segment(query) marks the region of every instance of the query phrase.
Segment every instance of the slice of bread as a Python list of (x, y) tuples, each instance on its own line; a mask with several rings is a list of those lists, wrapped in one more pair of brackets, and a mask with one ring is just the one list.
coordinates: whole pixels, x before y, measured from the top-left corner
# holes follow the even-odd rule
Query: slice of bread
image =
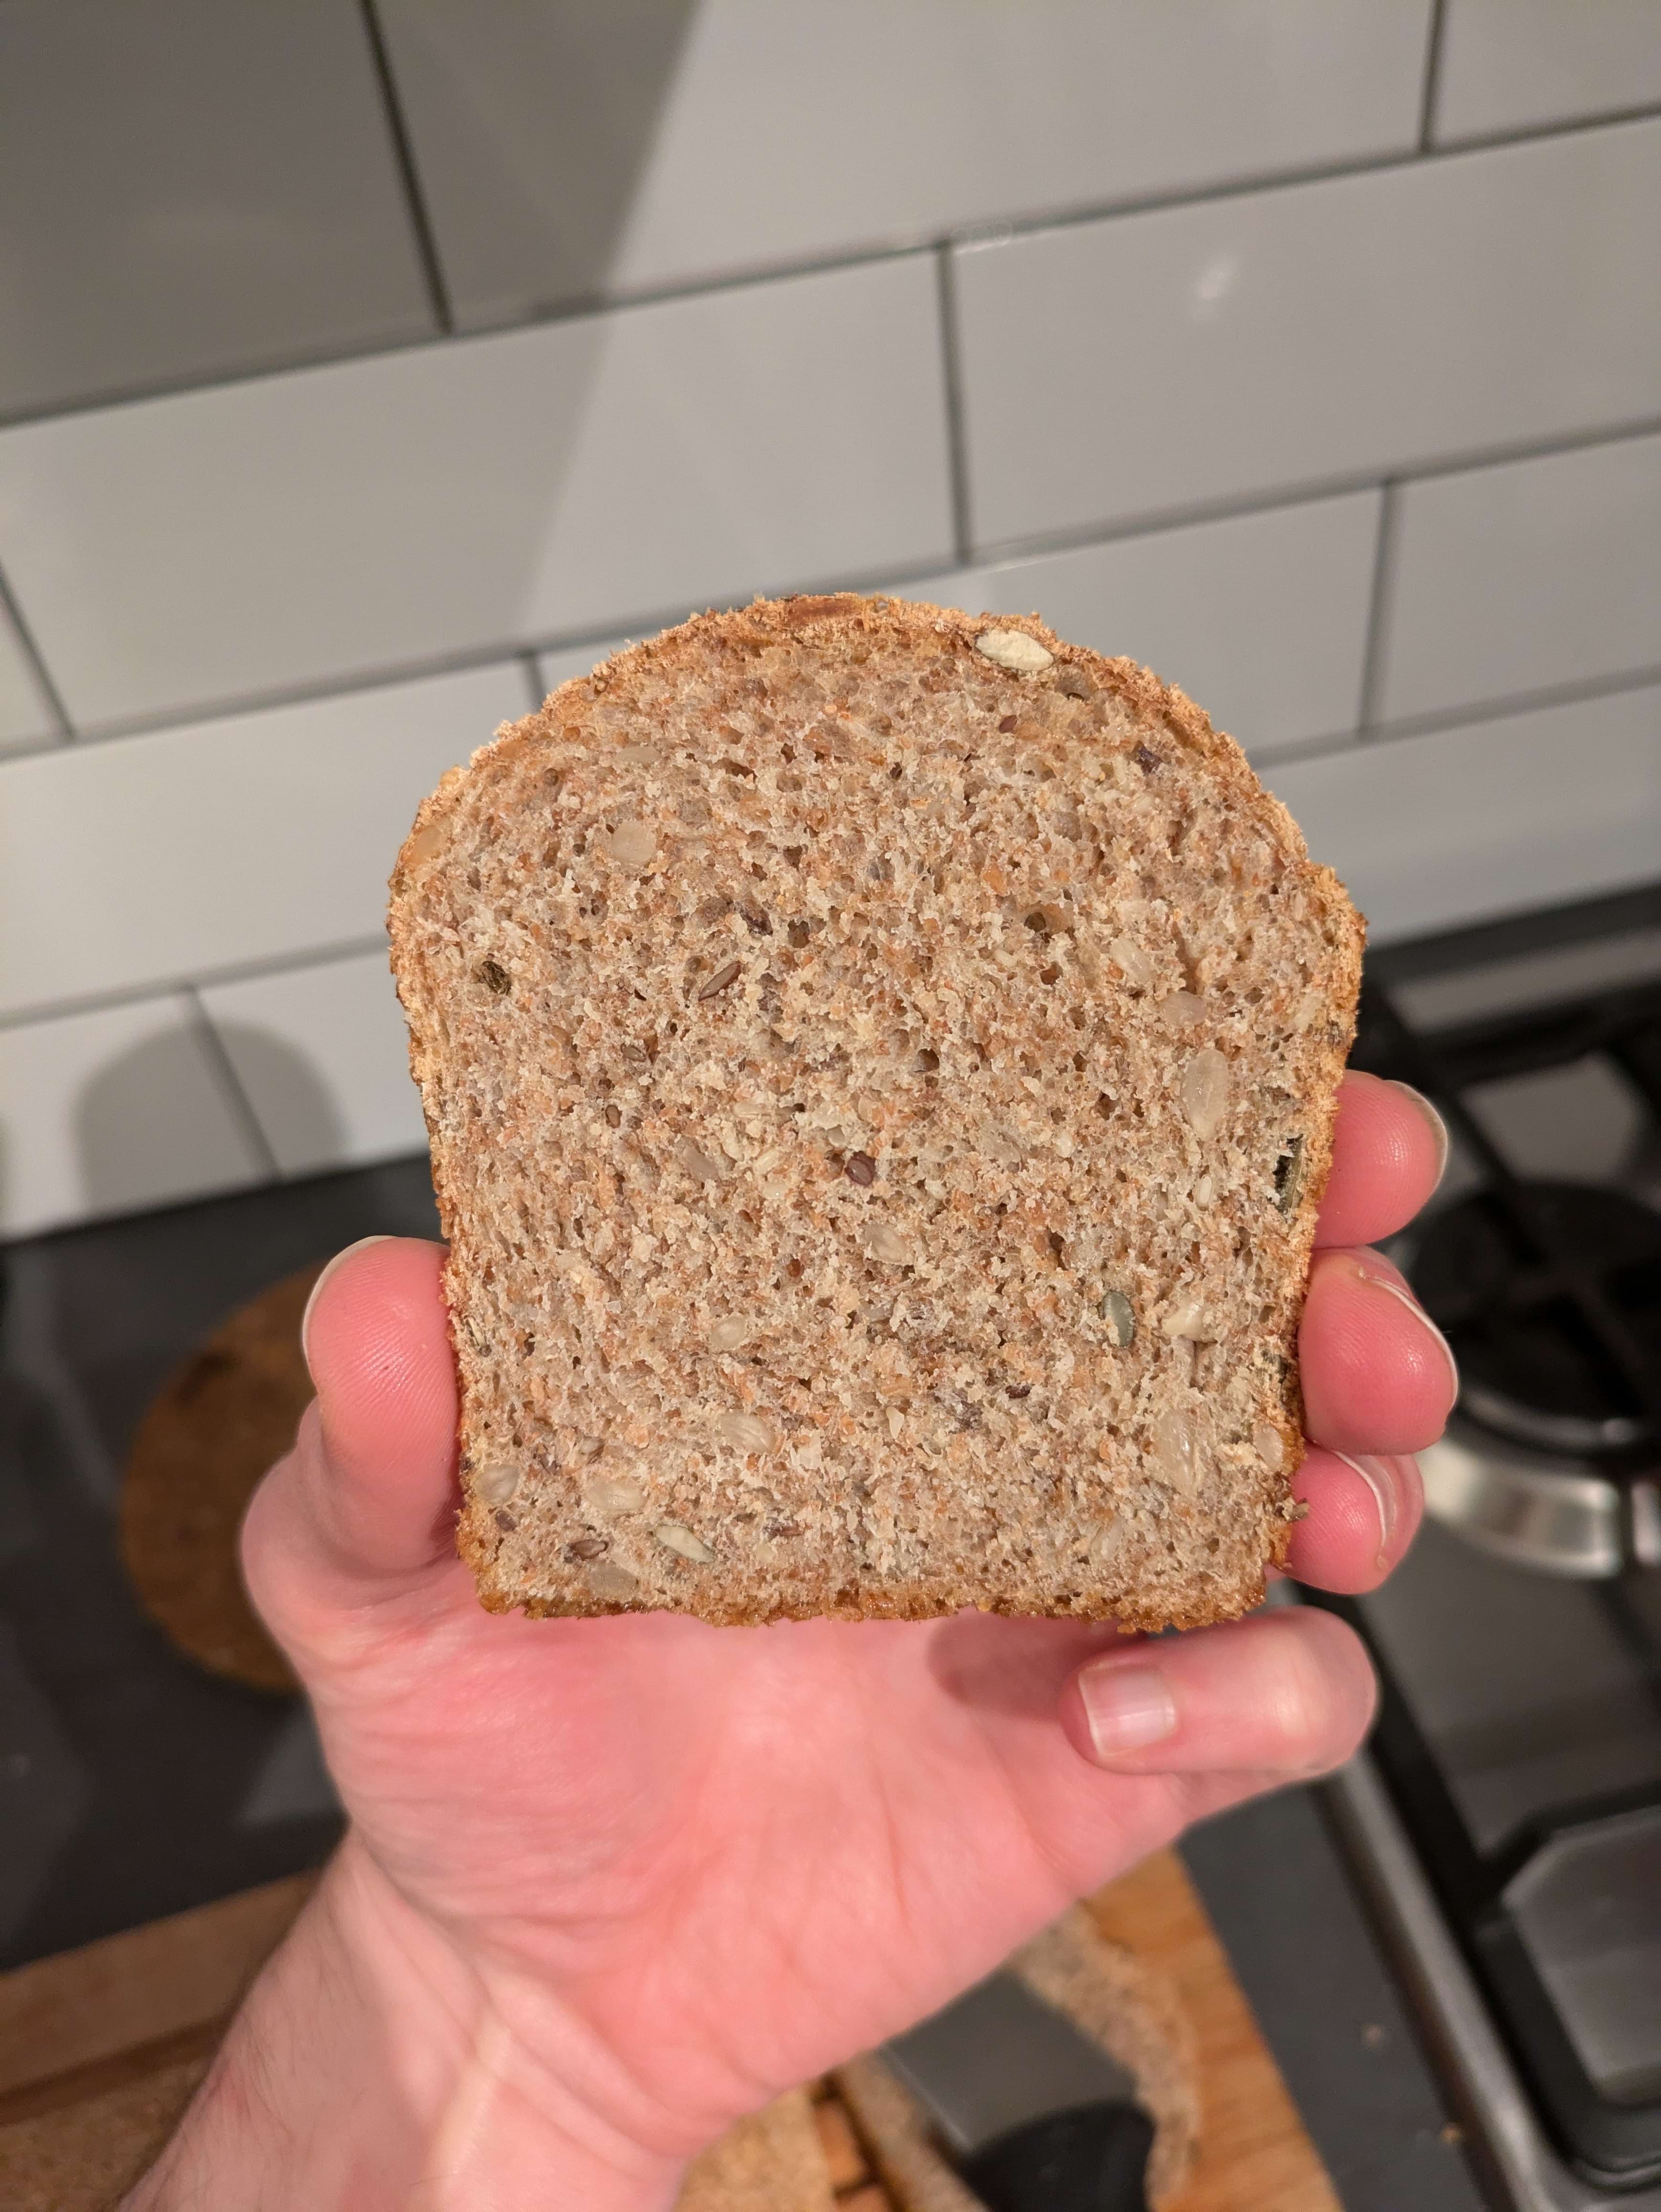
[(1300, 1435), (1295, 1329), (1358, 988), (1361, 927), (1341, 887), (1205, 714), (1142, 669), (1065, 645), (1038, 622), (837, 594), (699, 617), (569, 684), (446, 779), (423, 807), (392, 881), (392, 958), (429, 1127), (462, 1389), (460, 1543), (487, 1607), (551, 1614), (670, 1607), (727, 1624), (812, 1615), (927, 1616), (970, 1605), (1002, 1612), (1196, 1625), (1250, 1608), (1287, 1543)]

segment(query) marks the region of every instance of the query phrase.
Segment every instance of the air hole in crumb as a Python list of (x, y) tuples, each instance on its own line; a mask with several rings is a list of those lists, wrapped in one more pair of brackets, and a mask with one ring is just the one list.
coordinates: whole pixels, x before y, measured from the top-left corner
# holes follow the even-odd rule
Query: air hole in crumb
[(505, 995), (511, 990), (511, 979), (507, 970), (495, 959), (487, 957), (480, 965), (478, 971), (478, 976), (490, 992), (496, 995)]
[(788, 929), (788, 938), (791, 945), (799, 949), (806, 946), (810, 939), (810, 929), (805, 921), (798, 920), (789, 923)]
[(806, 848), (799, 844), (782, 848), (782, 854), (788, 863), (797, 869), (800, 869)]
[(1065, 1241), (1059, 1232), (1051, 1230), (1045, 1232), (1049, 1249), (1052, 1257), (1058, 1266), (1065, 1265)]
[(1017, 725), (1017, 716), (1012, 714), (1001, 718), (998, 724), (998, 728), (1001, 733), (1010, 734), (1015, 731)]
[(1058, 964), (1052, 963), (1046, 964), (1039, 972), (1039, 980), (1046, 985), (1053, 985), (1060, 977), (1062, 971)]

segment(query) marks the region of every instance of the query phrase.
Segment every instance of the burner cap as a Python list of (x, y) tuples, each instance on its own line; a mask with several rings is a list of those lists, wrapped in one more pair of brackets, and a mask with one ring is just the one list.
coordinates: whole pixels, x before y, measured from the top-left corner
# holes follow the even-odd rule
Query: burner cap
[(1449, 1338), (1462, 1371), (1461, 1409), (1470, 1419), (1517, 1443), (1577, 1455), (1636, 1457), (1661, 1449), (1661, 1213), (1621, 1193), (1590, 1185), (1536, 1182), (1468, 1195), (1432, 1218), (1419, 1238), (1409, 1273), (1418, 1296)]

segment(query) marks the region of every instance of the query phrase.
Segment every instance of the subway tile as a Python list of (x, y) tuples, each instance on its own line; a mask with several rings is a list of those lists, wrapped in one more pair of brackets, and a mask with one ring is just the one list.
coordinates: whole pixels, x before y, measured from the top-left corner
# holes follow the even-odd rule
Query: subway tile
[(1661, 665), (1661, 434), (1409, 483), (1399, 493), (1386, 642), (1382, 664), (1379, 719), (1405, 718)]
[(1450, 0), (1443, 21), (1433, 135), (1437, 143), (1624, 111), (1661, 101), (1661, 31), (1652, 0)]
[(1061, 635), (1107, 654), (1128, 653), (1186, 691), (1248, 750), (1312, 740), (1349, 732), (1358, 715), (1381, 495), (1372, 491), (1118, 540), (1108, 544), (954, 572), (901, 586), (906, 596), (979, 610), (1038, 612)]
[(56, 718), (31, 659), (27, 655), (4, 608), (0, 604), (0, 751), (50, 738), (57, 734)]
[(1640, 419), (1661, 409), (1661, 264), (1653, 248), (1653, 210), (1661, 194), (1661, 121), (1648, 121), (1045, 232), (961, 251), (957, 272), (972, 526), (983, 546), (1387, 471)]
[(186, 1000), (172, 997), (0, 1030), (0, 1235), (9, 1237), (246, 1184), (265, 1173), (218, 1083)]
[(9, 859), (0, 875), (0, 1012), (20, 1012), (293, 956), (372, 937), (382, 927), (387, 875), (419, 802), (444, 771), (525, 709), (521, 671), (507, 664), (101, 744), (74, 745), (0, 764), (0, 817), (8, 824)]
[(284, 6), (227, 6), (214, 0), (9, 0), (0, 10), (0, 286), (10, 301), (0, 361), (0, 412), (20, 412), (430, 334), (435, 327), (362, 15), (348, 0), (285, 0)]
[(1366, 915), (1374, 944), (1621, 888), (1654, 878), (1661, 847), (1661, 686), (1525, 713), (1406, 739), (1365, 744), (1272, 769), (1268, 780), (1302, 825), (1312, 854), (1337, 870)]
[(425, 1151), (427, 1138), (420, 1102), (409, 1067), (406, 1030), (384, 951), (206, 988), (199, 994), (263, 1133), (284, 1174), (294, 1175)]
[(1031, 0), (965, 13), (956, 0), (842, 0), (832, 9), (803, 0), (673, 0), (603, 9), (573, 0), (530, 9), (517, 0), (381, 0), (381, 16), (451, 297), (465, 327), (557, 304), (944, 234), (964, 225), (1093, 205), (1411, 147), (1415, 142), (1428, 24), (1428, 0), (1263, 0), (1172, 8), (1162, 0)]
[(0, 560), (72, 715), (82, 726), (252, 697), (266, 689), (319, 683), (683, 611), (693, 605), (943, 557), (951, 543), (943, 386), (933, 262), (915, 257), (271, 378), (20, 428), (0, 434)]

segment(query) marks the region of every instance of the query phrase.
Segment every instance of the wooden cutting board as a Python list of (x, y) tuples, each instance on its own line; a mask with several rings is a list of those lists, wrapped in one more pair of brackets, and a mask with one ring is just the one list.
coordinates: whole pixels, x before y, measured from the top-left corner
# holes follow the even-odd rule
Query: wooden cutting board
[[(305, 1877), (267, 1886), (0, 1975), (0, 2201), (9, 2212), (109, 2212), (161, 2147), (207, 2067), (231, 2011), (311, 1890)], [(1089, 1910), (1104, 1934), (1165, 1981), (1190, 2023), (1197, 2046), (1201, 2116), (1198, 2156), (1188, 2181), (1158, 2212), (1341, 2212), (1340, 2203), (1297, 2113), (1193, 1887), (1175, 1853), (1159, 1853), (1090, 1899)], [(818, 2084), (813, 2113), (830, 2194), (842, 2212), (887, 2212), (891, 2206), (847, 2113), (826, 2085)], [(799, 2212), (793, 2195), (777, 2191), (771, 2212)], [(751, 2197), (741, 2188), (730, 2199), (734, 2212)]]

